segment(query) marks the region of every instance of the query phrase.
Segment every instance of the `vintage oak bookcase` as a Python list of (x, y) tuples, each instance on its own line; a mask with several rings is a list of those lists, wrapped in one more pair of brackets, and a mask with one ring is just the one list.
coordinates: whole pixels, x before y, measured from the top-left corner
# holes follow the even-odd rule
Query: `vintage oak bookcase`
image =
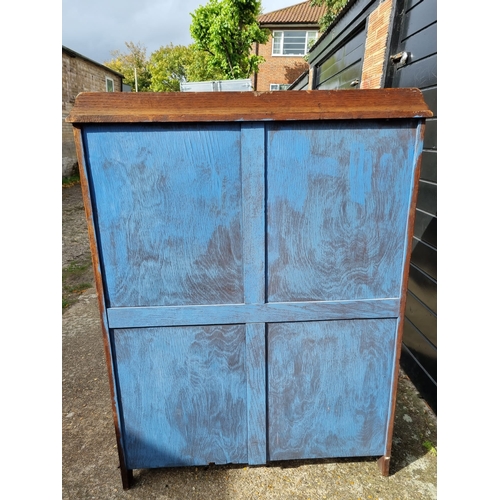
[(73, 124), (99, 301), (123, 485), (130, 488), (133, 469), (232, 463), (262, 464), (279, 460), (348, 457), (378, 457), (382, 474), (388, 475), (403, 319), (417, 186), (425, 120), (431, 114), (417, 89), (335, 91), (182, 93), (81, 93), (67, 120)]

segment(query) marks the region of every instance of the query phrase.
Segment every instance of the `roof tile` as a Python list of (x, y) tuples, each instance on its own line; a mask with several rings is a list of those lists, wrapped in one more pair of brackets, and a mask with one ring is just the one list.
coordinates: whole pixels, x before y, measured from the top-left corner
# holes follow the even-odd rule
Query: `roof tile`
[(318, 24), (319, 19), (326, 13), (326, 5), (312, 7), (310, 0), (295, 5), (260, 15), (258, 18), (259, 24), (292, 24), (305, 23)]

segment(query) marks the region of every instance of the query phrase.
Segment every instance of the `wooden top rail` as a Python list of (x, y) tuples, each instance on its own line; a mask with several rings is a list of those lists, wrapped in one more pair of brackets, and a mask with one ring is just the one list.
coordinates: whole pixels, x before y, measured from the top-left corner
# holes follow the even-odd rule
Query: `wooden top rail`
[(425, 103), (421, 91), (415, 88), (397, 89), (341, 90), (286, 91), (276, 92), (214, 92), (120, 93), (92, 92), (80, 93), (75, 100), (75, 104), (66, 121), (72, 123), (137, 123), (160, 122), (207, 122), (301, 120), (362, 119), (430, 118), (432, 114)]

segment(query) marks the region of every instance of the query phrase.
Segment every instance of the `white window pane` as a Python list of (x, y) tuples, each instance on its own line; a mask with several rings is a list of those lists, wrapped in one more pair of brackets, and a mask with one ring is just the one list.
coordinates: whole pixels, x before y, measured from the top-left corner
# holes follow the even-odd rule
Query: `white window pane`
[(306, 51), (309, 51), (309, 48), (316, 42), (318, 35), (318, 33), (313, 31), (309, 31), (311, 32), (307, 32), (307, 36)]
[(304, 39), (305, 39), (306, 33), (306, 31), (299, 30), (295, 31), (284, 31), (284, 33), (285, 39), (291, 37), (298, 37)]
[(273, 55), (277, 54), (281, 54), (282, 48), (282, 44), (283, 32), (278, 32), (278, 31), (273, 33)]
[(306, 39), (306, 31), (285, 31), (284, 34), (283, 55), (305, 55)]
[(306, 54), (309, 46), (317, 39), (317, 31), (293, 30), (289, 30), (287, 31), (275, 31), (273, 34), (273, 55), (293, 55), (300, 56)]

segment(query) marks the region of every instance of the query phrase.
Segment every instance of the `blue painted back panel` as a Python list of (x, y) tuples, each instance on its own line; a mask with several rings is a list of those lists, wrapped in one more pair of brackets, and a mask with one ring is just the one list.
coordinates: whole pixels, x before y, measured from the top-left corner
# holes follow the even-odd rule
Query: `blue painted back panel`
[(113, 339), (116, 356), (117, 375), (122, 407), (124, 440), (126, 444), (126, 460), (129, 468), (145, 468), (216, 463), (247, 463), (247, 392), (245, 364), (245, 325), (225, 325), (220, 326), (114, 330)]
[(384, 454), (391, 392), (397, 323), (396, 319), (374, 320), (346, 320), (317, 322), (269, 324), (268, 329), (268, 358), (269, 456), (270, 460), (359, 456), (375, 456)]
[(109, 306), (131, 306), (236, 303), (243, 302), (241, 211), (240, 125), (197, 125), (150, 125), (138, 126), (112, 125), (88, 127), (84, 135), (88, 150), (92, 152), (88, 165), (92, 176), (103, 263)]
[(215, 463), (258, 463), (283, 459), (383, 455), (386, 449), (398, 321), (413, 177), (420, 149), (418, 126), (411, 120), (359, 121), (113, 125), (89, 125), (84, 128), (86, 159), (104, 285), (127, 469)]
[(344, 300), (400, 297), (409, 206), (415, 162), (415, 129), (413, 123), (407, 122), (381, 127), (380, 122), (332, 122), (315, 124), (313, 128), (305, 123), (269, 124), (268, 149), (267, 221), (268, 241), (268, 302), (323, 300)]

